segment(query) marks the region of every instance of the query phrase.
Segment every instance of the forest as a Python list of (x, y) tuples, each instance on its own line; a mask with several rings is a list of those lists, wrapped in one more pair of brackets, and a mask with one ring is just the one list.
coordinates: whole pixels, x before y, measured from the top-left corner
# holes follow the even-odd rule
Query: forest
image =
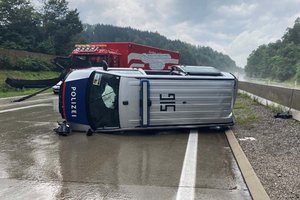
[(288, 28), (282, 38), (273, 43), (265, 44), (260, 46), (249, 55), (245, 69), (246, 74), (248, 77), (255, 78), (269, 79), (279, 81), (293, 81), (297, 80), (300, 84), (300, 18), (297, 18), (292, 28)]
[(197, 46), (178, 40), (170, 40), (156, 32), (142, 31), (128, 27), (118, 27), (99, 23), (95, 25), (83, 24), (79, 17), (79, 13), (77, 9), (72, 10), (68, 8), (68, 2), (65, 0), (45, 0), (41, 6), (37, 8), (28, 0), (0, 0), (0, 48), (9, 49), (13, 49), (44, 53), (54, 55), (68, 55), (71, 51), (76, 43), (84, 43), (96, 41), (108, 41), (112, 42), (116, 41), (133, 42), (171, 50), (179, 51), (181, 55), (181, 64), (198, 65), (209, 65), (227, 71), (236, 71), (241, 70), (229, 56), (216, 51), (209, 47)]
[(179, 40), (170, 40), (156, 32), (142, 31), (128, 27), (123, 28), (110, 25), (106, 25), (102, 24), (91, 25), (85, 24), (84, 29), (81, 36), (89, 42), (102, 41), (108, 42), (111, 41), (128, 41), (151, 46), (177, 51), (179, 51), (181, 55), (181, 64), (194, 65), (206, 65), (213, 66), (219, 69), (227, 71), (235, 71), (240, 70), (236, 65), (234, 61), (227, 55), (218, 52), (209, 47), (196, 46)]
[(77, 10), (70, 10), (68, 7), (68, 3), (64, 0), (45, 0), (41, 8), (35, 8), (29, 0), (0, 0), (0, 47), (10, 49), (14, 49), (58, 55), (66, 54), (73, 47), (73, 43), (80, 38), (79, 34), (82, 30), (82, 24), (79, 18), (79, 14)]

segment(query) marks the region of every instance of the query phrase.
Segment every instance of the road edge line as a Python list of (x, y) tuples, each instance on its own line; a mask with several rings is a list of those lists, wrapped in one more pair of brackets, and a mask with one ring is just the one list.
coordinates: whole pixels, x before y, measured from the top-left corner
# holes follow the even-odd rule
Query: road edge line
[(243, 177), (249, 190), (251, 196), (252, 196), (253, 200), (270, 200), (270, 197), (269, 197), (260, 181), (246, 156), (238, 142), (232, 130), (227, 130), (225, 132), (227, 139), (240, 170)]
[[(25, 94), (21, 95), (7, 97), (0, 97), (0, 100), (12, 100), (16, 98), (21, 98), (29, 95), (30, 94), (24, 95)], [(54, 94), (51, 92), (46, 92), (44, 93), (38, 94), (35, 96), (42, 96)]]
[(26, 106), (14, 108), (2, 110), (0, 110), (0, 114), (10, 112), (22, 110), (30, 108), (39, 107), (47, 106), (51, 106), (53, 105), (49, 103), (47, 104), (39, 104)]

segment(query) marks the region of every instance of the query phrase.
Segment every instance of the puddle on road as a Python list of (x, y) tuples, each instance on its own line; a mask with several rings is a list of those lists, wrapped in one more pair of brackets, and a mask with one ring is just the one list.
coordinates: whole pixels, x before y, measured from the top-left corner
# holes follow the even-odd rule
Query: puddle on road
[(38, 127), (39, 126), (52, 125), (55, 123), (51, 122), (43, 122), (29, 121), (15, 121), (18, 123), (25, 123), (30, 125), (31, 126)]
[(215, 191), (219, 190), (224, 192), (224, 199), (230, 199), (230, 196), (226, 197), (226, 195), (233, 194), (241, 199), (251, 199), (244, 181), (228, 143), (225, 135), (221, 132), (205, 132), (199, 135), (197, 166), (197, 171), (196, 188), (208, 188)]
[[(91, 137), (86, 137), (85, 133), (74, 132), (67, 137), (60, 137), (51, 130), (57, 126), (56, 122), (59, 118), (58, 109), (58, 99), (53, 99), (53, 111), (50, 107), (44, 108), (34, 108), (39, 111), (37, 115), (27, 111), (22, 112), (20, 116), (14, 116), (15, 124), (7, 125), (5, 134), (2, 135), (3, 139), (0, 143), (0, 171), (0, 175), (9, 179), (30, 180), (32, 181), (25, 181), (26, 185), (15, 193), (22, 197), (21, 191), (28, 195), (28, 191), (33, 191), (44, 190), (45, 194), (41, 191), (36, 197), (42, 197), (50, 193), (56, 196), (80, 195), (80, 186), (85, 185), (87, 189), (93, 189), (93, 184), (101, 184), (105, 185), (110, 184), (116, 186), (118, 191), (120, 185), (128, 185), (151, 186), (176, 188), (179, 184), (186, 147), (188, 137), (187, 133), (169, 131), (148, 133), (138, 133), (122, 135), (120, 134), (95, 134)], [(205, 170), (209, 170), (207, 178), (215, 178), (211, 184), (215, 186), (216, 182), (223, 172), (228, 173), (232, 170), (232, 176), (239, 177), (238, 172), (238, 168), (235, 163), (229, 164), (225, 162), (235, 162), (234, 158), (230, 156), (229, 161), (222, 160), (217, 162), (220, 166), (213, 166), (214, 163), (204, 164)], [(214, 153), (208, 153), (214, 151), (213, 147), (207, 148), (204, 141), (200, 147), (206, 149), (207, 153), (200, 156), (209, 157), (214, 161), (215, 157), (222, 156), (223, 146), (219, 147), (219, 151)], [(220, 170), (217, 174), (210, 174), (213, 169), (221, 166), (230, 167), (224, 171)], [(86, 194), (92, 196), (91, 190), (88, 190)], [(228, 189), (235, 190), (235, 186)], [(218, 136), (215, 141), (221, 140)], [(244, 187), (238, 185), (237, 189)], [(206, 137), (211, 137), (208, 133)], [(28, 190), (31, 186), (33, 190)], [(203, 157), (199, 158), (203, 161)], [(229, 168), (233, 165), (233, 169)], [(200, 176), (203, 176), (200, 171)]]
[(54, 98), (56, 99), (53, 99), (53, 111), (59, 113), (59, 102), (58, 98)]

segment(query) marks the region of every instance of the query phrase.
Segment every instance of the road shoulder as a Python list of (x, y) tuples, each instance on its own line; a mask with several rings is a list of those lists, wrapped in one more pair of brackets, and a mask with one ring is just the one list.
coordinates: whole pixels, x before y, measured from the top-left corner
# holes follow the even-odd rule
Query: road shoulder
[(259, 200), (257, 199), (264, 200), (268, 200), (270, 199), (264, 188), (261, 183), (253, 169), (251, 165), (243, 151), (233, 133), (232, 130), (227, 130), (225, 133), (230, 146), (232, 150), (234, 156), (237, 162), (243, 176), (251, 195), (254, 200)]

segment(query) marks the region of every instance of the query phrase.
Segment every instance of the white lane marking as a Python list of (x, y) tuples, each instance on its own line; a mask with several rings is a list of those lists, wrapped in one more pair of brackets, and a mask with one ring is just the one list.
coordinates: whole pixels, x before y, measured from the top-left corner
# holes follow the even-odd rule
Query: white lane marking
[(0, 114), (3, 113), (15, 111), (20, 110), (31, 108), (36, 107), (51, 106), (53, 105), (49, 103), (47, 104), (39, 104), (35, 105), (27, 106), (16, 108), (8, 109), (0, 111)]
[(241, 141), (245, 141), (248, 140), (253, 141), (257, 140), (253, 137), (243, 137), (245, 138), (240, 138), (237, 140)]
[(195, 190), (196, 176), (197, 155), (198, 141), (198, 131), (194, 129), (190, 131), (189, 137), (186, 149), (185, 156), (181, 173), (180, 181), (177, 193), (176, 200), (184, 200), (182, 199), (190, 200), (194, 199)]
[[(28, 100), (21, 102), (14, 102), (12, 103), (11, 101), (7, 102), (1, 103), (1, 98), (0, 100), (0, 104), (1, 104), (3, 105), (0, 105), (0, 109), (2, 107), (6, 107), (11, 105), (13, 104), (22, 106), (20, 105), (24, 105), (23, 106), (30, 104), (28, 105), (32, 104), (43, 103), (51, 100), (55, 100), (57, 99), (58, 101), (58, 97), (49, 97), (51, 98), (43, 99), (32, 100)], [(15, 100), (18, 98), (14, 98)]]

